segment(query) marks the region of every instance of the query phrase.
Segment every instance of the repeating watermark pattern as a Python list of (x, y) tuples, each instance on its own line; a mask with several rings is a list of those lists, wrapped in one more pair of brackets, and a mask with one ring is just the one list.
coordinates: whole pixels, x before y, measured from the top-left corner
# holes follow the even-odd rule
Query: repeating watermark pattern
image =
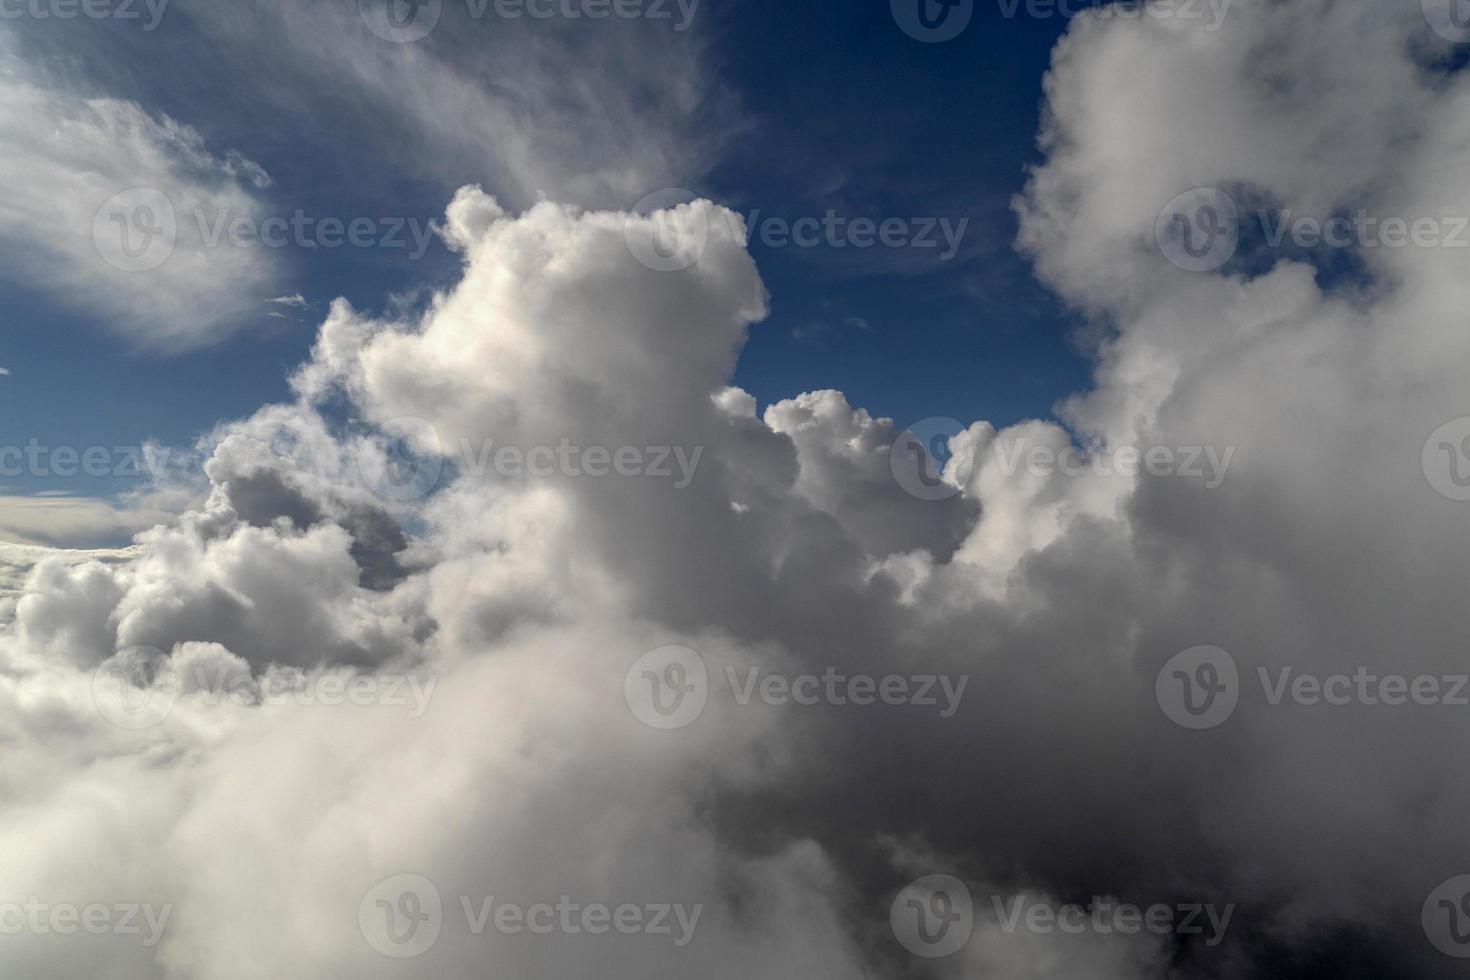
[(971, 892), (963, 881), (948, 874), (930, 874), (913, 881), (900, 891), (890, 905), (890, 927), (898, 942), (913, 955), (929, 959), (943, 958), (955, 954), (968, 943), (974, 929), (974, 906)]
[[(732, 235), (771, 249), (825, 249), (865, 251), (876, 248), (933, 253), (937, 261), (948, 262), (960, 252), (971, 219), (934, 216), (912, 217), (845, 216), (830, 208), (821, 215), (775, 216), (754, 208), (743, 214), (722, 210), (723, 220), (730, 222)], [(710, 231), (710, 209), (687, 206), (698, 197), (684, 188), (665, 188), (648, 195), (635, 204), (623, 228), (628, 247), (636, 259), (647, 268), (662, 272), (682, 271), (696, 265), (707, 247)]]
[[(1323, 674), (1299, 671), (1290, 665), (1277, 667), (1258, 666), (1255, 671), (1264, 705), (1275, 707), (1288, 704), (1306, 708), (1383, 707), (1470, 708), (1470, 673), (1417, 674), (1381, 673), (1362, 665), (1352, 671)], [(1219, 647), (1202, 646), (1183, 651), (1165, 664), (1156, 677), (1156, 694), (1162, 711), (1175, 723), (1190, 729), (1216, 728), (1233, 716), (1242, 695), (1242, 682), (1234, 657)]]
[(1434, 888), (1424, 901), (1421, 914), (1422, 926), (1429, 941), (1441, 952), (1448, 956), (1461, 959), (1470, 958), (1470, 875), (1461, 875), (1445, 881)]
[(357, 457), (358, 474), (367, 489), (386, 500), (405, 502), (426, 497), (440, 485), (451, 457), (459, 473), (478, 480), (491, 475), (509, 480), (562, 478), (577, 479), (623, 478), (668, 481), (679, 491), (692, 485), (704, 452), (703, 446), (624, 446), (583, 445), (563, 436), (556, 445), (522, 446), (498, 443), (494, 437), (477, 441), (464, 437), (451, 447), (426, 420), (412, 417), (392, 419), (375, 430), (375, 439), (383, 448), (382, 454), (362, 454)]
[(49, 446), (32, 437), (24, 446), (14, 445), (0, 446), (0, 478), (32, 477), (68, 479), (82, 477), (102, 479), (111, 478), (146, 478), (167, 466), (172, 451), (169, 447), (119, 446)]
[(342, 247), (404, 251), (410, 262), (423, 258), (436, 234), (433, 223), (413, 216), (327, 216), (314, 214), (302, 208), (265, 217), (223, 208), (189, 208), (181, 215), (173, 200), (157, 188), (137, 187), (115, 194), (95, 213), (92, 230), (95, 248), (104, 261), (122, 271), (134, 273), (156, 270), (173, 255), (183, 231), (192, 230), (189, 242), (202, 252), (224, 248), (251, 250), (296, 248), (334, 250)]
[[(492, 18), (509, 21), (554, 19), (600, 21), (610, 19), (668, 22), (674, 31), (682, 33), (691, 28), (701, 0), (462, 0), (468, 19), (476, 21)], [(394, 43), (411, 43), (427, 37), (438, 25), (443, 15), (446, 0), (359, 0), (359, 11), (363, 21), (372, 32), (384, 40)]]
[[(1289, 245), (1298, 250), (1331, 249), (1470, 248), (1470, 217), (1458, 215), (1383, 216), (1362, 208), (1350, 214), (1338, 214), (1324, 220), (1286, 210), (1257, 209), (1251, 217), (1259, 227), (1259, 241), (1266, 249), (1279, 250)], [(1232, 197), (1218, 188), (1195, 188), (1175, 198), (1159, 213), (1155, 231), (1161, 253), (1174, 265), (1189, 272), (1213, 272), (1225, 266), (1238, 252), (1244, 229), (1240, 210)]]
[[(969, 675), (921, 674), (891, 674), (880, 677), (863, 673), (847, 673), (829, 665), (819, 673), (784, 674), (757, 667), (724, 667), (725, 688), (735, 705), (745, 707), (757, 702), (771, 707), (858, 706), (914, 707), (935, 710), (940, 718), (949, 719), (958, 711), (970, 679)], [(701, 716), (711, 695), (708, 667), (696, 651), (682, 646), (665, 646), (642, 656), (624, 673), (624, 697), (633, 715), (651, 727), (666, 730), (686, 727)]]
[[(665, 936), (674, 947), (685, 948), (693, 939), (704, 910), (703, 903), (624, 903), (582, 902), (563, 894), (553, 902), (518, 903), (497, 896), (460, 894), (453, 906), (463, 915), (465, 934), (480, 938), (490, 931), (507, 936), (613, 936)], [(443, 901), (437, 886), (424, 875), (401, 874), (378, 883), (363, 897), (358, 910), (359, 929), (370, 946), (382, 955), (398, 959), (420, 956), (435, 945), (448, 925)]]
[(173, 908), (171, 904), (157, 905), (146, 903), (91, 903), (80, 905), (68, 902), (48, 903), (35, 896), (28, 896), (21, 902), (0, 902), (0, 936), (34, 935), (38, 936), (87, 934), (138, 937), (144, 948), (153, 948), (161, 941)]
[(1454, 501), (1470, 501), (1470, 417), (1462, 417), (1447, 422), (1434, 431), (1425, 442), (1421, 459), (1423, 471), (1430, 486), (1441, 495)]
[(1224, 939), (1235, 910), (1233, 903), (1220, 907), (1212, 903), (1156, 903), (1145, 907), (1096, 895), (1086, 907), (1076, 903), (1057, 904), (1030, 899), (1024, 895), (1007, 898), (992, 894), (991, 900), (1001, 931), (1010, 936), (1020, 929), (1039, 935), (1061, 934), (1136, 935), (1145, 932), (1160, 936), (1202, 936), (1206, 947), (1217, 947)]
[(1460, 44), (1470, 43), (1470, 0), (1422, 0), (1422, 7), (1425, 18), (1431, 29), (1440, 36), (1453, 43)]
[(163, 651), (150, 647), (133, 647), (118, 653), (95, 669), (92, 679), (93, 704), (106, 719), (121, 728), (139, 732), (166, 722), (181, 697), (188, 696), (213, 707), (226, 703), (242, 706), (363, 707), (382, 706), (403, 709), (409, 718), (418, 719), (427, 712), (439, 679), (434, 674), (327, 672), (308, 674), (293, 668), (275, 669), (258, 676), (228, 667), (197, 665), (179, 672)]
[(161, 23), (170, 0), (0, 0), (0, 20), (32, 19), (39, 20), (73, 20), (79, 17), (92, 20), (114, 20), (140, 23), (143, 32), (153, 32)]

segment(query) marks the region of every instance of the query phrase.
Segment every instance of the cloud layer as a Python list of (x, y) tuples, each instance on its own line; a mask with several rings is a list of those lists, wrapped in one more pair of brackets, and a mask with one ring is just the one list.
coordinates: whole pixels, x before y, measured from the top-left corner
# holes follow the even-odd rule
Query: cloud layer
[[(1462, 707), (1269, 700), (1259, 673), (1447, 675), (1460, 671), (1467, 523), (1426, 470), (1425, 440), (1467, 409), (1464, 252), (1424, 247), (1354, 250), (1361, 275), (1338, 279), (1311, 254), (1273, 254), (1254, 238), (1216, 271), (1184, 272), (1155, 235), (1169, 202), (1197, 187), (1319, 218), (1359, 208), (1409, 218), (1470, 213), (1470, 88), (1418, 14), (1369, 3), (1237, 3), (1218, 32), (1182, 20), (1078, 17), (1054, 56), (1044, 159), (1017, 205), (1023, 247), (1047, 282), (1099, 325), (1096, 383), (1049, 422), (938, 427), (950, 455), (942, 475), (911, 470), (910, 433), (824, 390), (759, 408), (730, 382), (736, 357), (768, 301), (736, 216), (705, 200), (649, 217), (541, 201), (515, 214), (474, 186), (448, 205), (445, 234), (463, 256), (463, 277), (411, 322), (377, 320), (337, 301), (293, 382), (296, 400), (221, 426), (205, 440), (208, 500), (173, 524), (146, 531), (125, 563), (41, 559), (0, 627), (0, 735), (7, 747), (0, 902), (131, 902), (172, 909), (158, 943), (30, 929), (0, 948), (7, 975), (142, 978), (597, 976), (1061, 977), (1455, 975), (1421, 919), (1427, 895), (1467, 868)], [(473, 928), (486, 898), (500, 902), (702, 907), (691, 936)], [(1013, 904), (1093, 902), (1232, 911), (1219, 932), (1015, 928)], [(909, 699), (750, 697), (744, 677), (966, 678), (949, 715)], [(1234, 714), (1213, 728), (1175, 723), (1163, 698), (1177, 654), (1207, 645), (1225, 651), (1239, 676)], [(970, 941), (933, 960), (896, 924), (908, 898), (942, 912), (910, 884), (934, 873), (964, 881), (973, 902)], [(676, 728), (633, 703), (643, 665), (670, 685), (704, 669), (703, 712)], [(400, 960), (371, 924), (419, 921), (427, 881), (441, 906), (436, 942)], [(699, 460), (687, 484), (612, 463), (622, 448)], [(672, 233), (698, 260), (661, 272), (643, 247)], [(340, 703), (356, 681), (367, 703)]]

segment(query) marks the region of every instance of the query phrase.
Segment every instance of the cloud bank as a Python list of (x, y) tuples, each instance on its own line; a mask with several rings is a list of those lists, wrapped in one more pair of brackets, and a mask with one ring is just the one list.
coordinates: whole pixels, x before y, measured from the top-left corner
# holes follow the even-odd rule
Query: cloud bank
[[(207, 440), (208, 501), (173, 525), (144, 532), (126, 562), (39, 561), (0, 630), (5, 872), (0, 902), (131, 903), (170, 913), (158, 935), (73, 936), (31, 926), (0, 947), (7, 975), (141, 978), (599, 976), (1035, 977), (1454, 976), (1456, 961), (1436, 948), (1439, 885), (1466, 872), (1463, 717), (1452, 703), (1276, 700), (1258, 676), (1386, 674), (1446, 678), (1460, 670), (1466, 521), (1426, 468), (1431, 433), (1467, 413), (1464, 255), (1430, 248), (1360, 249), (1361, 276), (1337, 280), (1307, 255), (1265, 255), (1256, 241), (1213, 272), (1183, 271), (1155, 237), (1161, 211), (1195, 187), (1323, 218), (1359, 206), (1387, 215), (1466, 214), (1470, 87), (1416, 11), (1322, 2), (1238, 3), (1219, 32), (1180, 20), (1076, 18), (1047, 79), (1046, 157), (1018, 202), (1022, 245), (1048, 284), (1099, 323), (1096, 382), (1049, 421), (939, 427), (950, 455), (941, 473), (910, 469), (909, 432), (821, 390), (766, 407), (730, 384), (736, 357), (768, 301), (736, 216), (705, 200), (647, 217), (541, 201), (516, 214), (473, 186), (448, 205), (445, 236), (463, 255), (463, 278), (411, 323), (372, 319), (337, 301), (293, 382), (296, 400), (220, 426)], [(1169, 713), (1173, 663), (1204, 646), (1224, 652), (1238, 677), (1229, 718)], [(1169, 928), (1046, 928), (1009, 910), (1069, 905), (1165, 909)], [(689, 485), (615, 465), (622, 448), (701, 450)], [(638, 908), (601, 934), (594, 918), (494, 917), (497, 906)], [(639, 246), (672, 229), (698, 260), (661, 272)], [(925, 677), (966, 683), (947, 716), (917, 695)], [(1212, 482), (1181, 462), (1192, 448), (1231, 460)], [(948, 934), (903, 918), (913, 908), (956, 926), (957, 945), (934, 957)], [(1047, 466), (1081, 444), (1115, 465)], [(657, 907), (684, 910), (686, 928), (647, 929)]]

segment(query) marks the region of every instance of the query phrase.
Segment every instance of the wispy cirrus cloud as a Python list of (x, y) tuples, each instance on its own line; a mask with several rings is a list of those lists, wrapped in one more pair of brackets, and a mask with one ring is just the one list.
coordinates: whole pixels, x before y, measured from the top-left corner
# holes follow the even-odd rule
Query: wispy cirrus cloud
[(0, 32), (0, 177), (9, 189), (0, 216), (0, 248), (6, 257), (2, 268), (14, 287), (38, 290), (51, 302), (90, 313), (104, 327), (141, 347), (174, 351), (206, 346), (234, 333), (276, 276), (276, 260), (268, 250), (215, 247), (209, 229), (220, 222), (260, 215), (257, 192), (271, 183), (264, 169), (236, 151), (214, 152), (194, 128), (128, 101), (84, 94), (69, 83), (33, 70), (10, 51), (5, 33)]

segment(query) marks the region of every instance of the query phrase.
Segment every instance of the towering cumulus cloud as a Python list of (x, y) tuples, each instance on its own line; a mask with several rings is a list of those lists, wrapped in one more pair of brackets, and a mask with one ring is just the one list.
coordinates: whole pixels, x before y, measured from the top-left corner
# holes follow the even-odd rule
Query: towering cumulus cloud
[[(1470, 249), (1354, 239), (1332, 255), (1273, 239), (1278, 220), (1470, 215), (1470, 85), (1415, 7), (1361, 1), (1237, 2), (1218, 31), (1184, 18), (1077, 17), (1053, 57), (1040, 164), (1018, 202), (1022, 247), (1049, 286), (1098, 324), (1095, 383), (1048, 422), (950, 427), (942, 474), (911, 452), (930, 439), (819, 390), (765, 408), (729, 382), (748, 329), (766, 315), (767, 297), (736, 214), (705, 200), (641, 216), (541, 202), (516, 215), (473, 186), (449, 203), (443, 236), (463, 256), (463, 277), (412, 322), (380, 322), (338, 301), (293, 382), (295, 400), (220, 426), (204, 440), (208, 501), (103, 563), (48, 557), (0, 605), (1, 972), (7, 977), (217, 980), (443, 977), (1365, 977), (1457, 975), (1470, 861), (1461, 818), (1469, 806), (1464, 582), (1470, 539), (1453, 421), (1470, 415)], [(1212, 256), (1194, 233), (1207, 223), (1233, 246)]]

